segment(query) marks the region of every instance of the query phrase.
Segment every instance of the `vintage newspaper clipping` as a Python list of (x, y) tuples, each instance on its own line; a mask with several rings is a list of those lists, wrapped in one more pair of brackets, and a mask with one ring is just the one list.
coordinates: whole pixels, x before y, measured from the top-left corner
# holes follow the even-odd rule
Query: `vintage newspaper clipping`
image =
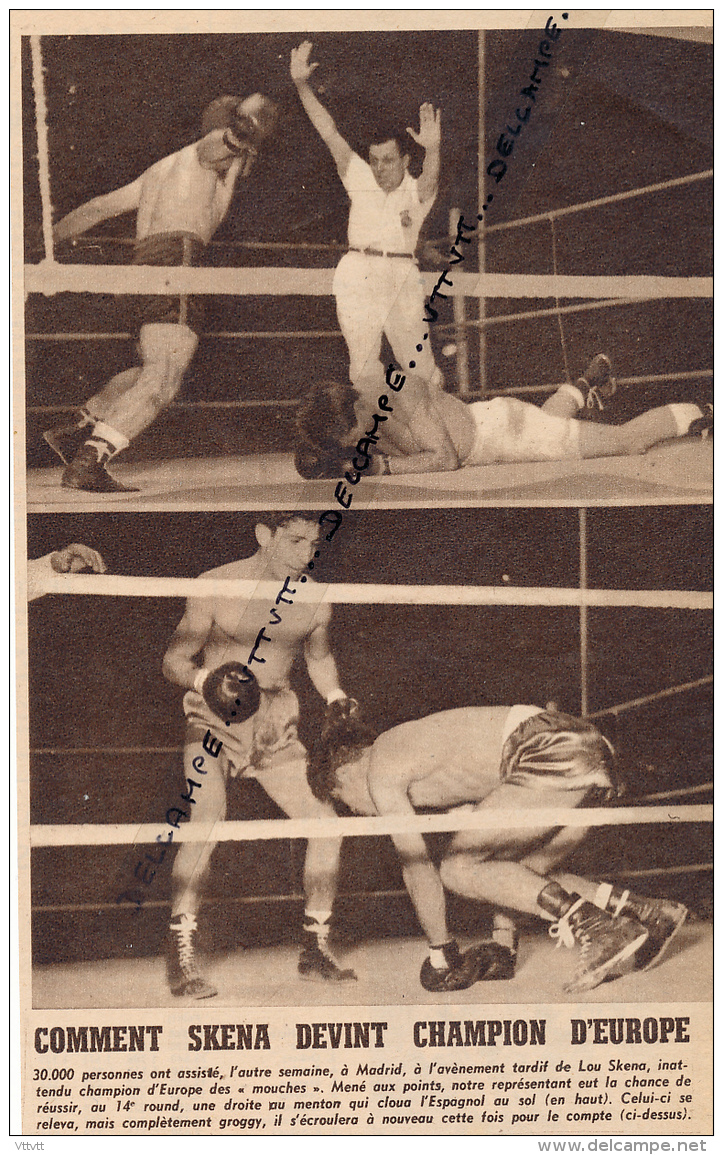
[(344, 1136), (477, 1136), (539, 1148), (575, 1136), (590, 1150), (701, 1151), (712, 1132), (712, 930), (711, 477), (712, 453), (712, 12), (706, 11), (508, 10), (496, 11), (15, 11), (12, 20), (18, 676), (19, 1057), (16, 1133), (26, 1151), (65, 1137)]

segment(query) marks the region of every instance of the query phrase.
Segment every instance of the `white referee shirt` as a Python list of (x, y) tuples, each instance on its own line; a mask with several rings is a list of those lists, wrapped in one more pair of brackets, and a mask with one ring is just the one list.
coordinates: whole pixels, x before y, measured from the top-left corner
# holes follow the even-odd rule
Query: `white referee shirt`
[(371, 248), (386, 252), (414, 254), (421, 226), (433, 203), (433, 198), (423, 205), (419, 202), (418, 181), (407, 172), (398, 188), (387, 194), (376, 183), (370, 166), (353, 152), (351, 159), (342, 181), (351, 201), (348, 231), (348, 241), (351, 248)]

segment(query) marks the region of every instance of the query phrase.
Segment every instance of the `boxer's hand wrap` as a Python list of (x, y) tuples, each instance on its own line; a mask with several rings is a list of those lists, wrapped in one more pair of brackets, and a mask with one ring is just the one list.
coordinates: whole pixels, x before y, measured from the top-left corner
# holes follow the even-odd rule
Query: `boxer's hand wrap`
[(360, 720), (360, 706), (356, 700), (345, 696), (327, 703), (325, 710), (321, 739), (323, 743), (332, 735), (339, 736), (343, 734), (347, 743), (354, 738), (358, 727), (363, 727), (365, 734), (366, 730)]
[(483, 981), (504, 980), (514, 978), (516, 963), (516, 952), (509, 947), (495, 941), (486, 941), (468, 949), (464, 954), (465, 966), (476, 968), (477, 976), (475, 981)]
[(372, 466), (368, 473), (372, 476), (385, 476), (391, 474), (390, 459), (386, 453), (377, 450), (373, 455)]
[(325, 713), (325, 722), (329, 725), (335, 725), (342, 721), (358, 718), (360, 714), (360, 707), (357, 700), (344, 695), (327, 702)]
[(210, 710), (223, 721), (230, 724), (240, 724), (257, 712), (260, 701), (260, 690), (254, 676), (243, 663), (233, 661), (225, 664), (209, 672), (201, 684), (201, 693)]

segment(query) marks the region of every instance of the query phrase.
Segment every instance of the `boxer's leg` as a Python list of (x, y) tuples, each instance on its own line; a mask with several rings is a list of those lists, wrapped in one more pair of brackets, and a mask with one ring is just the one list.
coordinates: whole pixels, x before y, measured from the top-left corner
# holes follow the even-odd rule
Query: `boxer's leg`
[(219, 992), (200, 973), (196, 957), (197, 916), (211, 857), (216, 845), (212, 832), (216, 823), (223, 820), (226, 814), (226, 762), (223, 754), (217, 759), (208, 757), (201, 740), (192, 730), (184, 749), (184, 799), (179, 800), (179, 808), (184, 807), (193, 826), (209, 828), (206, 837), (200, 842), (182, 842), (178, 847), (171, 874), (172, 886), (172, 903), (166, 950), (167, 977), (172, 993), (200, 999), (212, 997)]
[(115, 375), (99, 392), (94, 395), (85, 403), (84, 410), (96, 421), (106, 421), (111, 408), (115, 406), (136, 384), (143, 367), (136, 365)]
[(584, 459), (608, 456), (641, 454), (658, 442), (679, 436), (685, 436), (694, 422), (704, 419), (706, 415), (699, 406), (692, 404), (668, 404), (648, 411), (622, 425), (610, 426), (586, 423), (581, 426), (579, 433), (580, 454)]
[(69, 464), (92, 433), (94, 426), (99, 422), (105, 421), (109, 405), (115, 402), (129, 391), (136, 383), (141, 371), (141, 366), (134, 366), (115, 375), (99, 392), (94, 395), (75, 413), (70, 421), (43, 433), (44, 439), (65, 464)]
[(159, 413), (172, 401), (179, 391), (183, 378), (198, 345), (198, 336), (184, 324), (143, 324), (140, 333), (139, 344), (143, 364), (135, 382), (131, 387), (113, 397), (107, 397), (104, 405), (103, 424), (115, 430), (127, 444), (152, 422)]
[[(304, 978), (334, 981), (344, 981), (357, 979), (353, 970), (342, 968), (332, 954), (328, 944), (334, 899), (336, 898), (342, 838), (314, 838), (308, 839), (303, 874), (305, 905), (304, 926), (299, 970)], [(270, 767), (258, 773), (257, 779), (269, 795), (288, 816), (294, 818), (313, 818), (336, 817), (333, 807), (315, 798), (310, 789), (306, 777), (306, 759), (299, 759)]]
[[(566, 946), (580, 946), (577, 971), (567, 990), (578, 991), (594, 988), (641, 947), (648, 937), (646, 929), (634, 919), (627, 917), (615, 919), (575, 890), (571, 891), (530, 866), (535, 851), (550, 841), (551, 829), (545, 826), (510, 828), (508, 818), (505, 829), (458, 832), (454, 837), (440, 866), (440, 872), (444, 886), (467, 897), (479, 899), (507, 908), (554, 919), (553, 931)], [(583, 802), (588, 790), (532, 789), (526, 786), (502, 784), (475, 808), (481, 813), (497, 809), (512, 810), (576, 808)], [(536, 865), (546, 865), (541, 858)]]

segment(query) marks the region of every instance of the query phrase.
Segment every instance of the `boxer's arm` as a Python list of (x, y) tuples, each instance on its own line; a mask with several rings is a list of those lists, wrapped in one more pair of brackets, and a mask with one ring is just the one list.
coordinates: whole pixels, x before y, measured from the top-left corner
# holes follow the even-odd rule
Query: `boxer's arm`
[[(418, 446), (418, 451), (391, 457), (388, 463), (388, 473), (400, 474), (452, 471), (460, 467), (456, 450), (443, 420), (430, 396), (426, 383), (409, 378), (404, 386), (405, 396), (399, 395), (394, 401), (394, 427), (406, 427), (408, 434)], [(393, 427), (389, 435), (400, 447), (404, 444), (395, 437)], [(374, 473), (381, 472), (381, 468), (377, 467)]]
[(305, 640), (304, 649), (305, 659), (310, 679), (322, 698), (327, 702), (346, 696), (341, 687), (336, 663), (330, 648), (328, 636), (328, 625), (330, 618), (330, 611), (328, 607), (322, 607), (322, 620), (318, 622)]
[(168, 681), (185, 689), (194, 689), (201, 668), (194, 660), (206, 643), (213, 625), (214, 619), (211, 603), (201, 599), (189, 599), (182, 619), (172, 637), (163, 660), (163, 675)]
[(122, 214), (137, 209), (140, 202), (142, 187), (142, 177), (132, 183), (110, 193), (94, 198), (65, 216), (53, 228), (54, 241), (58, 242), (78, 236), (102, 221)]
[[(400, 857), (404, 881), (424, 933), (433, 946), (449, 941), (446, 919), (446, 906), (443, 886), (437, 869), (429, 857), (423, 836), (419, 833), (391, 835), (392, 840)], [(369, 776), (369, 792), (379, 814), (405, 814), (414, 815), (415, 811), (409, 799), (408, 790), (413, 774), (406, 770), (401, 759), (396, 767), (387, 754), (380, 754), (381, 743), (373, 747)]]

